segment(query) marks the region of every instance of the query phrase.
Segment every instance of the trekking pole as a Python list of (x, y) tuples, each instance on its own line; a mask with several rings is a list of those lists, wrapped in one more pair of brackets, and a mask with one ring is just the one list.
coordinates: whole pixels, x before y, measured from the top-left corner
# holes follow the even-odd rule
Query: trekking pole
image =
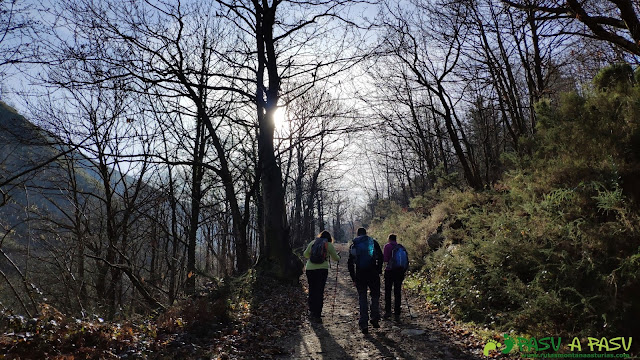
[(338, 279), (338, 273), (339, 259), (336, 263), (336, 278), (334, 290), (334, 298), (332, 306), (332, 321), (335, 320), (334, 317), (334, 311), (337, 297)]

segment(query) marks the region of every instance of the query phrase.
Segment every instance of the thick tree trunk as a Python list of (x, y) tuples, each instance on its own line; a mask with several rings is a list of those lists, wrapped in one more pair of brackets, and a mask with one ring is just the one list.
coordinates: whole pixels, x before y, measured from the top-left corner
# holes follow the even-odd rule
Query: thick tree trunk
[(292, 252), (289, 242), (289, 230), (287, 223), (286, 210), (284, 200), (284, 190), (282, 184), (281, 172), (275, 157), (273, 143), (273, 107), (260, 122), (260, 132), (258, 138), (259, 152), (261, 168), (261, 180), (264, 210), (263, 215), (264, 219), (263, 226), (266, 243), (265, 253), (261, 260), (260, 268), (265, 273), (283, 281), (296, 281), (302, 272), (302, 263)]
[[(276, 158), (273, 139), (275, 129), (274, 114), (278, 104), (281, 79), (278, 70), (273, 29), (275, 22), (276, 1), (270, 8), (267, 2), (263, 2), (260, 7), (256, 1), (255, 13), (256, 19), (256, 43), (258, 60), (256, 97), (257, 117), (259, 126), (258, 141), (258, 151), (264, 210), (264, 220), (263, 227), (266, 244), (265, 253), (261, 259), (260, 268), (263, 273), (285, 282), (297, 281), (302, 272), (302, 263), (292, 252), (289, 241), (289, 231), (284, 200), (285, 196), (282, 181), (282, 173)], [(264, 78), (266, 70), (268, 77)]]

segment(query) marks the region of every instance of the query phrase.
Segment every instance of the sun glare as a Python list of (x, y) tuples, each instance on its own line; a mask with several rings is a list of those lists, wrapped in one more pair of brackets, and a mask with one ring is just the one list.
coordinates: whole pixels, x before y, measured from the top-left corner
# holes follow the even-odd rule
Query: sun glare
[(283, 106), (277, 108), (274, 114), (274, 123), (276, 130), (281, 130), (284, 128), (286, 120), (286, 108)]

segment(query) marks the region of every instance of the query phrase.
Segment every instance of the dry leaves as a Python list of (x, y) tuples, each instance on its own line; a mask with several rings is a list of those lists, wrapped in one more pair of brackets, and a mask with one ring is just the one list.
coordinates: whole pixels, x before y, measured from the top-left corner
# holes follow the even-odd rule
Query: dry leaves
[(56, 359), (60, 360), (93, 359), (163, 359), (186, 358), (225, 359), (271, 359), (284, 351), (273, 344), (273, 339), (284, 336), (299, 327), (306, 310), (306, 298), (302, 288), (263, 282), (261, 286), (255, 285), (249, 296), (227, 299), (203, 296), (185, 301), (154, 320), (115, 322), (105, 321), (97, 316), (90, 319), (76, 319), (67, 317), (49, 305), (43, 305), (38, 318), (28, 319), (18, 316), (0, 316), (0, 359)]

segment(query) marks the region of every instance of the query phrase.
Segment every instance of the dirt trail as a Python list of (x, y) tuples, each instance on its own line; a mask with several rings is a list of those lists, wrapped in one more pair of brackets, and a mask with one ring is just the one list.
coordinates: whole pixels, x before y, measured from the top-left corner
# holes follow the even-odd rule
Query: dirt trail
[[(299, 331), (292, 336), (276, 340), (288, 355), (277, 357), (281, 359), (448, 359), (482, 359), (480, 344), (476, 339), (466, 336), (454, 337), (444, 331), (446, 319), (425, 309), (417, 300), (410, 297), (411, 317), (403, 298), (402, 317), (400, 323), (390, 320), (381, 320), (379, 330), (369, 326), (369, 335), (363, 335), (357, 326), (358, 310), (357, 291), (350, 281), (347, 265), (348, 244), (335, 244), (342, 257), (338, 267), (336, 292), (336, 266), (332, 263), (325, 291), (325, 301), (323, 311), (323, 324), (304, 322)], [(384, 283), (382, 284), (381, 309), (384, 310)], [(306, 278), (303, 274), (302, 279), (306, 284)], [(470, 353), (467, 348), (474, 349)]]

